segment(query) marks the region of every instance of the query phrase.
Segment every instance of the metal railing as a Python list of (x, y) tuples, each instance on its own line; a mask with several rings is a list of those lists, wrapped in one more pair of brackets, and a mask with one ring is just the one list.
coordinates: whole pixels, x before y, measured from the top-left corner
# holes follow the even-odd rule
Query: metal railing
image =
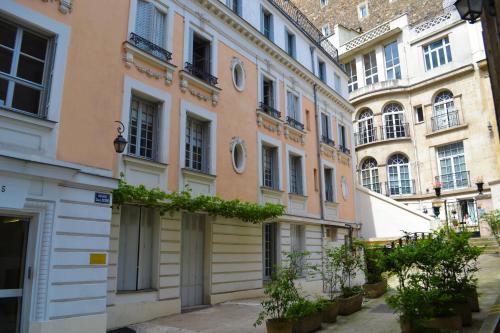
[(449, 111), (445, 114), (440, 115), (436, 115), (431, 118), (432, 130), (433, 132), (436, 131), (457, 126), (461, 125), (460, 124), (459, 114), (457, 110), (451, 110), (453, 111)]
[(299, 8), (294, 5), (292, 1), (288, 0), (267, 0), (286, 17), (303, 33), (319, 48), (323, 50), (330, 59), (338, 64), (339, 63), (338, 50), (329, 42), (318, 28), (309, 20), (305, 14), (301, 12)]
[(354, 133), (355, 141), (355, 145), (358, 146), (378, 141), (377, 130), (377, 128), (372, 128), (370, 129), (365, 131)]
[(161, 60), (169, 63), (172, 59), (172, 53), (168, 51), (146, 39), (134, 33), (130, 34), (129, 42), (136, 47)]
[(407, 123), (403, 123), (401, 124), (397, 124), (390, 126), (381, 126), (381, 131), (384, 140), (393, 139), (404, 138), (408, 138), (410, 137), (409, 124)]
[(397, 181), (390, 181), (385, 183), (386, 192), (386, 196), (397, 196), (412, 195), (416, 194), (415, 181), (416, 180), (401, 180)]
[(460, 171), (454, 173), (444, 174), (435, 177), (436, 182), (440, 182), (442, 184), (441, 188), (444, 190), (449, 190), (453, 189), (470, 187), (470, 171)]
[(218, 78), (203, 70), (193, 65), (192, 63), (186, 62), (184, 68), (185, 71), (198, 78), (212, 86), (216, 86), (218, 83)]
[(411, 244), (423, 239), (430, 238), (432, 237), (432, 234), (427, 232), (416, 232), (412, 233), (405, 233), (405, 236), (399, 238), (385, 245), (385, 249), (389, 250), (389, 251), (399, 246), (400, 247)]
[(321, 138), (321, 142), (322, 142), (330, 146), (334, 147), (335, 146), (334, 139), (333, 141), (330, 137), (322, 135)]
[(277, 119), (280, 119), (281, 117), (281, 112), (268, 105), (263, 102), (260, 102), (259, 105), (259, 111), (263, 112)]
[(382, 183), (371, 183), (369, 184), (362, 184), (362, 186), (368, 189), (377, 193), (382, 194)]
[(295, 119), (289, 116), (287, 116), (286, 120), (289, 125), (299, 130), (303, 131), (304, 129), (304, 124), (303, 124)]
[(340, 145), (339, 146), (339, 150), (344, 153), (348, 155), (350, 155), (351, 154), (350, 149), (349, 150), (346, 146)]

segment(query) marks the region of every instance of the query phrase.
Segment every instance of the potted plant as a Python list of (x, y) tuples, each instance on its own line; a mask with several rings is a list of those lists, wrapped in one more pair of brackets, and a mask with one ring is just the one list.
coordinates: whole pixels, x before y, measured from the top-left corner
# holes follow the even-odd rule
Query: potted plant
[(328, 299), (323, 299), (319, 301), (321, 305), (323, 314), (322, 317), (323, 322), (332, 323), (336, 322), (339, 311), (339, 303), (337, 300), (337, 291), (339, 287), (340, 275), (340, 271), (335, 254), (337, 250), (334, 248), (328, 247), (323, 250), (325, 254), (321, 274), (325, 290), (328, 296)]
[(319, 303), (305, 299), (306, 298), (300, 298), (289, 307), (286, 316), (293, 320), (293, 326), (292, 333), (307, 333), (314, 332), (321, 329), (322, 315), (321, 310), (321, 306)]
[(440, 181), (437, 181), (433, 183), (433, 187), (435, 191), (436, 196), (439, 197), (441, 196), (441, 192), (442, 184)]
[(332, 254), (332, 258), (340, 270), (339, 279), (341, 294), (338, 298), (339, 306), (339, 315), (348, 315), (361, 310), (363, 297), (362, 288), (359, 286), (353, 284), (358, 271), (362, 268), (361, 256), (357, 250), (345, 245), (343, 245), (333, 250)]
[(362, 286), (365, 294), (368, 298), (377, 298), (384, 294), (387, 290), (387, 282), (382, 275), (385, 270), (385, 255), (382, 248), (376, 247), (372, 247), (364, 246), (364, 257), (365, 261), (364, 270), (366, 279), (366, 283)]

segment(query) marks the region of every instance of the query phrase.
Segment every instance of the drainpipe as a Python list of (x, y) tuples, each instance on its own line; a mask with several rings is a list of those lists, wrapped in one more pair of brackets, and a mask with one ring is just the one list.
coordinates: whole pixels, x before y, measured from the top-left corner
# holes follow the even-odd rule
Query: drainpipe
[(320, 209), (321, 219), (324, 220), (324, 204), (323, 181), (323, 173), (321, 159), (321, 152), (320, 143), (321, 145), (320, 130), (321, 126), (320, 125), (321, 118), (320, 118), (318, 105), (317, 94), (317, 85), (316, 83), (313, 85), (314, 99), (315, 118), (317, 137), (316, 135), (317, 143), (317, 153), (318, 167), (319, 183), (320, 203)]

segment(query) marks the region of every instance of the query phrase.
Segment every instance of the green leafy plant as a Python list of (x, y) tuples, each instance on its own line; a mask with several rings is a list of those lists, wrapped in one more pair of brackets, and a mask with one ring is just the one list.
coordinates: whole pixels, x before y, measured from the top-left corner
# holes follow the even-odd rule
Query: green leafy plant
[(227, 218), (237, 218), (245, 222), (258, 223), (281, 216), (284, 212), (285, 207), (282, 205), (267, 203), (264, 205), (236, 200), (225, 200), (215, 196), (208, 196), (202, 195), (193, 197), (189, 189), (181, 192), (166, 193), (158, 188), (148, 189), (143, 185), (134, 186), (126, 183), (122, 175), (117, 188), (113, 192), (113, 204), (117, 205), (128, 204), (139, 205), (158, 208), (161, 214), (171, 211), (179, 211), (198, 212), (202, 211), (214, 216), (221, 216)]
[(300, 298), (289, 307), (287, 312), (286, 317), (292, 319), (299, 319), (308, 316), (317, 312), (321, 310), (321, 304), (317, 302), (311, 301), (304, 298)]
[(498, 245), (500, 246), (500, 210), (497, 209), (483, 215), (482, 218), (485, 219), (488, 224), (490, 228), (492, 233), (496, 240)]
[(364, 267), (364, 271), (367, 283), (371, 284), (376, 283), (383, 281), (383, 278), (382, 274), (386, 271), (386, 256), (383, 248), (376, 246), (370, 246), (363, 244), (364, 261), (365, 263)]
[(338, 267), (340, 272), (339, 277), (339, 282), (342, 294), (342, 296), (346, 298), (363, 291), (359, 286), (353, 286), (352, 284), (359, 270), (363, 269), (362, 265), (361, 248), (353, 249), (349, 246), (343, 245), (333, 249), (330, 255), (334, 265)]
[(319, 271), (322, 277), (326, 292), (328, 295), (330, 302), (335, 300), (339, 289), (339, 285), (341, 277), (341, 272), (339, 262), (336, 258), (337, 258), (337, 248), (326, 247), (324, 250), (325, 255), (324, 257), (322, 269)]

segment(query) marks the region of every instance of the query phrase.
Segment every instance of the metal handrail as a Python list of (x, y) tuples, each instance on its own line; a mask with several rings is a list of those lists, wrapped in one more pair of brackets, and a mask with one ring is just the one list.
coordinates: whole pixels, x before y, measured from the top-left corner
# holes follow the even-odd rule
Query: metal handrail
[(203, 70), (193, 65), (192, 63), (186, 62), (184, 68), (185, 71), (189, 73), (207, 83), (212, 86), (216, 86), (218, 83), (218, 78)]
[(142, 37), (135, 33), (130, 33), (129, 42), (138, 48), (159, 59), (166, 62), (170, 62), (172, 59), (172, 53), (166, 50), (150, 41), (143, 37)]
[(348, 155), (350, 155), (351, 154), (350, 149), (345, 146), (341, 145), (339, 145), (339, 150), (344, 153)]
[(333, 147), (335, 146), (335, 144), (334, 139), (333, 141), (330, 137), (323, 135), (321, 137), (321, 141), (326, 144)]
[(460, 119), (459, 114), (457, 110), (451, 110), (446, 113), (447, 114), (436, 115), (432, 117), (431, 116), (432, 132), (444, 129), (449, 128), (455, 127), (460, 125)]
[(289, 125), (299, 130), (303, 131), (304, 129), (304, 124), (289, 116), (287, 116), (286, 120)]
[[(406, 180), (394, 181), (392, 185), (391, 181), (387, 182), (385, 182), (386, 194), (388, 196), (395, 196), (414, 195), (416, 194), (415, 181), (414, 179), (410, 180)], [(401, 187), (400, 182), (410, 182), (409, 186), (402, 186)]]
[(263, 102), (260, 102), (259, 105), (259, 111), (263, 112), (277, 119), (280, 119), (281, 117), (281, 112), (268, 105)]
[(403, 124), (398, 124), (391, 126), (382, 126), (380, 127), (381, 131), (382, 134), (383, 132), (383, 139), (385, 140), (389, 139), (408, 138), (410, 137), (409, 124), (410, 123), (401, 123)]
[(355, 141), (355, 145), (358, 146), (378, 141), (377, 128), (375, 128), (375, 127), (365, 131), (354, 133)]

